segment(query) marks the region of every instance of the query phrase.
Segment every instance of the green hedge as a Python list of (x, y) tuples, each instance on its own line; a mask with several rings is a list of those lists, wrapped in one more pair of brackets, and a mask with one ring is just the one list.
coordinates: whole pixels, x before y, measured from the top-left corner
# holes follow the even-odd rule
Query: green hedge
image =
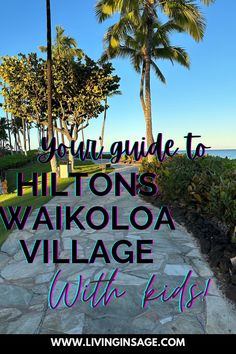
[(27, 156), (24, 155), (19, 153), (15, 153), (14, 155), (9, 155), (2, 157), (0, 157), (0, 170), (6, 171), (9, 169), (14, 168), (18, 168), (23, 166), (32, 161), (36, 160), (37, 156), (37, 150), (31, 150), (33, 151), (29, 151)]
[(163, 163), (156, 161), (152, 163), (148, 163), (147, 159), (142, 160), (141, 172), (154, 172), (157, 176), (157, 182), (160, 194), (164, 200), (177, 202), (180, 206), (197, 210), (200, 213), (211, 217), (228, 226), (229, 232), (233, 235), (236, 224), (236, 160), (231, 160), (224, 158), (208, 156), (192, 161), (188, 159), (185, 155), (176, 155), (175, 157), (166, 159)]

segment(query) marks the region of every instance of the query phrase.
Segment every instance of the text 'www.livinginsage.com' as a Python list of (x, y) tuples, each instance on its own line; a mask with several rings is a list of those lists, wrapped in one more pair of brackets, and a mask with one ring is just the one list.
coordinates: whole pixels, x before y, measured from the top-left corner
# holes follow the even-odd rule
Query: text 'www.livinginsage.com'
[(103, 338), (105, 337), (99, 338), (92, 338), (94, 337), (86, 338), (80, 338), (76, 337), (68, 338), (64, 337), (54, 338), (50, 337), (52, 347), (185, 347), (185, 338), (137, 338)]

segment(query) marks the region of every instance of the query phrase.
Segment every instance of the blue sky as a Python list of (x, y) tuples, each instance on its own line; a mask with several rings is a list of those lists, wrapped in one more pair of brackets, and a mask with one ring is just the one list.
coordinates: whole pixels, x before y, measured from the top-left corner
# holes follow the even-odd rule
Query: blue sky
[[(236, 0), (217, 0), (213, 6), (203, 8), (208, 23), (204, 41), (196, 44), (188, 35), (175, 35), (171, 44), (183, 46), (188, 52), (191, 58), (191, 69), (187, 70), (178, 65), (172, 66), (171, 62), (160, 62), (159, 66), (167, 78), (167, 85), (161, 84), (156, 78), (152, 79), (153, 129), (155, 137), (161, 131), (164, 135), (164, 139), (173, 138), (177, 147), (184, 148), (185, 144), (184, 135), (189, 132), (202, 136), (201, 142), (216, 149), (225, 148), (236, 148), (236, 67), (235, 63), (236, 51), (235, 41), (236, 35), (236, 24), (235, 20), (236, 6)], [(0, 56), (37, 51), (37, 47), (44, 44), (46, 35), (45, 0), (9, 0), (2, 3), (1, 14)], [(121, 84), (122, 96), (111, 98), (105, 135), (105, 148), (107, 149), (113, 141), (130, 139), (131, 141), (140, 140), (145, 133), (144, 119), (139, 100), (139, 77), (133, 70), (129, 62), (125, 59), (113, 60), (116, 72), (121, 78)], [(54, 29), (57, 24), (63, 26), (67, 34), (76, 38), (80, 47), (93, 59), (99, 59), (103, 47), (102, 39), (106, 29), (112, 21), (99, 24), (96, 19), (94, 9), (96, 0), (51, 0), (52, 6), (52, 24)], [(102, 118), (91, 120), (91, 126), (85, 130), (85, 138), (98, 139), (101, 133)]]

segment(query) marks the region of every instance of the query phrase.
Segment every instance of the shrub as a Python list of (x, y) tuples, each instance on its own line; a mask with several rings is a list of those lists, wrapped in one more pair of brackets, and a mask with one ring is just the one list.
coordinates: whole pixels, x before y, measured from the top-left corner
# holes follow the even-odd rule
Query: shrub
[(29, 151), (27, 156), (23, 155), (19, 153), (15, 153), (14, 155), (10, 155), (6, 156), (0, 158), (0, 170), (6, 171), (9, 169), (18, 168), (23, 166), (32, 161), (36, 160), (37, 156), (37, 150), (31, 150), (33, 151)]
[(229, 228), (231, 234), (233, 234), (236, 222), (236, 160), (225, 159), (218, 157), (208, 156), (191, 161), (184, 155), (178, 155), (167, 159), (161, 163), (157, 160), (152, 163), (148, 163), (147, 159), (143, 159), (140, 172), (151, 172), (156, 174), (160, 195), (164, 201), (172, 201), (183, 207), (193, 209), (202, 214), (215, 218), (220, 222), (226, 224)]
[(132, 164), (136, 162), (135, 158), (134, 160), (134, 156), (133, 154), (131, 155), (124, 154), (123, 156), (122, 154), (121, 161), (123, 163)]

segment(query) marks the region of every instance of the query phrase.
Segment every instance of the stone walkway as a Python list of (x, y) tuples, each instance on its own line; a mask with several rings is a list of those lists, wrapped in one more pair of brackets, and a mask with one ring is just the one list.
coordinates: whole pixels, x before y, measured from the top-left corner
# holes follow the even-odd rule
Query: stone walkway
[[(236, 333), (236, 313), (234, 308), (223, 296), (213, 280), (205, 300), (198, 298), (191, 309), (186, 309), (182, 314), (178, 307), (178, 298), (165, 303), (160, 300), (150, 302), (144, 310), (141, 306), (142, 297), (151, 274), (156, 274), (155, 288), (161, 291), (167, 283), (169, 291), (180, 285), (189, 270), (193, 270), (191, 282), (199, 284), (197, 290), (204, 290), (207, 279), (213, 278), (213, 274), (199, 252), (199, 248), (190, 234), (180, 225), (176, 224), (176, 230), (171, 231), (164, 224), (158, 232), (151, 229), (140, 231), (132, 228), (128, 231), (111, 231), (110, 226), (98, 232), (88, 228), (82, 231), (75, 227), (69, 231), (49, 231), (44, 227), (40, 227), (36, 233), (31, 230), (33, 220), (36, 210), (30, 218), (24, 231), (14, 231), (3, 245), (0, 254), (0, 333), (15, 334), (30, 333), (69, 334), (137, 334), (151, 333), (156, 334), (197, 334), (212, 333), (221, 334)], [(113, 260), (109, 265), (100, 260), (92, 264), (43, 264), (42, 255), (37, 255), (34, 264), (27, 264), (18, 242), (19, 238), (27, 240), (27, 244), (33, 245), (36, 239), (55, 239), (60, 240), (60, 257), (70, 257), (70, 239), (78, 239), (80, 254), (89, 257), (97, 239), (102, 239), (108, 250), (115, 241), (123, 239), (133, 242), (143, 239), (154, 239), (152, 250), (153, 264), (119, 264)], [(71, 283), (70, 297), (74, 296), (78, 279), (78, 275), (82, 275), (86, 284), (97, 278), (102, 271), (108, 277), (115, 268), (120, 268), (113, 286), (126, 293), (122, 298), (112, 299), (106, 307), (101, 305), (93, 309), (88, 303), (80, 301), (72, 308), (66, 308), (62, 303), (55, 311), (49, 308), (47, 299), (50, 285), (53, 278), (57, 271), (61, 268), (60, 279), (54, 291), (58, 296), (66, 281)], [(115, 197), (113, 192), (103, 197), (95, 197), (86, 187), (87, 181), (83, 180), (83, 197), (79, 198), (74, 196), (73, 186), (68, 187), (70, 197), (56, 197), (47, 204), (47, 209), (53, 212), (56, 205), (70, 205), (74, 208), (84, 204), (87, 209), (96, 205), (103, 206), (110, 212), (112, 205), (117, 205), (121, 211), (120, 220), (126, 222), (131, 210), (137, 206), (146, 206), (151, 209), (154, 216), (158, 216), (158, 209), (146, 203), (138, 197), (131, 197), (126, 191), (119, 197)], [(128, 174), (135, 171), (135, 167), (130, 166), (121, 168), (122, 174), (128, 178)], [(141, 213), (137, 221), (142, 222), (143, 217)]]

